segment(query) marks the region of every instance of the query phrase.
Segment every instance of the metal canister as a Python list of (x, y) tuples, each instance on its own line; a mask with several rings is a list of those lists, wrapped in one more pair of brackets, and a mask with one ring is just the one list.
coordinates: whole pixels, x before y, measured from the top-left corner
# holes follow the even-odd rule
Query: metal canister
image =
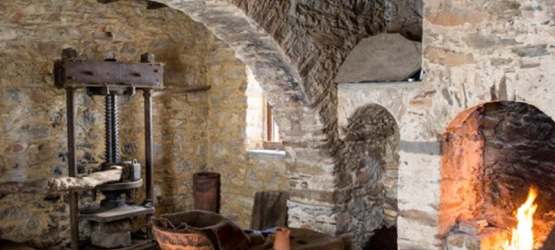
[(220, 174), (213, 172), (201, 172), (193, 174), (193, 185), (194, 207), (197, 210), (201, 210), (219, 213), (220, 205)]

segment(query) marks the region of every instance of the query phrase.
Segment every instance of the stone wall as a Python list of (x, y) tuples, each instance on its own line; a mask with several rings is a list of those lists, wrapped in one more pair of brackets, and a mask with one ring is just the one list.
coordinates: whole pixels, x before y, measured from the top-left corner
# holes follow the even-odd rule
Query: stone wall
[[(222, 172), (223, 213), (232, 217), (243, 226), (248, 225), (254, 192), (266, 189), (286, 189), (285, 169), (282, 158), (271, 160), (258, 157), (248, 158), (244, 147), (246, 103), (244, 97), (246, 85), (245, 66), (237, 60), (227, 45), (218, 40), (203, 26), (194, 22), (181, 12), (172, 9), (146, 10), (144, 3), (125, 0), (105, 6), (92, 0), (70, 1), (21, 1), (0, 3), (0, 60), (4, 66), (0, 71), (0, 89), (2, 93), (0, 123), (2, 127), (0, 138), (4, 147), (0, 156), (0, 181), (24, 181), (43, 177), (67, 175), (67, 157), (65, 123), (65, 92), (54, 88), (51, 71), (54, 61), (59, 59), (62, 48), (71, 47), (77, 49), (83, 57), (100, 60), (114, 56), (121, 61), (139, 61), (140, 54), (148, 51), (157, 55), (157, 60), (166, 63), (165, 85), (169, 90), (192, 85), (212, 85), (212, 90), (207, 93), (169, 95), (154, 98), (154, 130), (155, 202), (157, 213), (181, 211), (192, 207), (191, 181), (193, 172), (209, 169)], [(61, 195), (34, 195), (15, 194), (0, 196), (0, 238), (25, 242), (42, 249), (61, 249), (67, 246), (69, 233), (67, 196)], [(89, 172), (103, 162), (104, 154), (103, 123), (103, 97), (88, 97), (82, 91), (78, 96), (77, 156), (80, 173)], [(142, 97), (140, 93), (132, 98), (120, 97), (120, 134), (122, 158), (137, 158), (143, 163), (144, 148)], [(90, 194), (82, 194), (81, 205), (90, 203)], [(135, 200), (142, 200), (144, 193), (139, 191)], [(228, 126), (231, 119), (236, 122), (234, 127)], [(82, 224), (83, 235), (88, 229)]]
[(439, 212), (449, 205), (441, 203), (440, 185), (445, 180), (441, 178), (440, 147), (437, 136), (445, 130), (448, 123), (464, 110), (494, 100), (515, 100), (533, 105), (553, 118), (555, 110), (549, 102), (553, 95), (549, 90), (553, 78), (554, 50), (545, 44), (555, 41), (553, 27), (548, 24), (555, 22), (553, 15), (554, 11), (548, 1), (540, 1), (521, 3), (506, 1), (460, 1), (426, 0), (424, 4), (424, 69), (426, 73), (421, 83), (385, 84), (362, 84), (355, 93), (346, 87), (344, 94), (340, 92), (341, 99), (338, 109), (341, 124), (347, 124), (346, 120), (352, 115), (357, 106), (376, 104), (383, 106), (396, 118), (400, 130), (399, 209), (398, 227), (399, 239), (399, 249), (441, 249), (444, 243), (443, 218)]
[[(336, 220), (343, 213), (356, 213), (356, 211), (344, 211), (342, 206), (335, 206), (339, 203), (337, 195), (346, 191), (335, 188), (342, 181), (333, 174), (349, 166), (336, 164), (343, 158), (342, 152), (349, 150), (354, 153), (354, 149), (347, 149), (344, 142), (337, 137), (336, 97), (336, 87), (333, 81), (339, 67), (349, 52), (362, 38), (387, 30), (384, 16), (387, 9), (385, 1), (336, 1), (262, 1), (240, 0), (207, 1), (158, 0), (189, 15), (195, 20), (205, 24), (218, 37), (227, 43), (235, 50), (237, 57), (249, 66), (262, 86), (269, 101), (274, 108), (277, 121), (282, 133), (285, 147), (288, 153), (287, 164), (292, 194), (289, 204), (291, 226), (310, 228), (332, 234), (361, 235), (356, 230), (348, 232), (341, 231), (356, 221)], [(388, 3), (392, 14), (388, 15), (388, 20), (398, 23), (396, 18), (400, 17), (418, 21), (419, 10), (406, 16), (407, 9), (415, 9), (408, 1)], [(364, 155), (366, 149), (358, 148), (358, 154)]]
[[(303, 148), (289, 143), (287, 129), (284, 133), (284, 144), (292, 157), (288, 165), (293, 192), (289, 205), (291, 226), (306, 227), (333, 234), (340, 234), (352, 239), (355, 249), (362, 247), (372, 230), (381, 223), (380, 219), (367, 221), (363, 218), (374, 214), (364, 208), (372, 205), (359, 206), (361, 201), (355, 202), (356, 198), (351, 199), (348, 193), (358, 189), (354, 183), (332, 174), (347, 169), (358, 169), (361, 163), (354, 159), (364, 158), (365, 150), (363, 146), (351, 148), (337, 138), (337, 127), (335, 110), (336, 90), (333, 80), (340, 66), (350, 50), (364, 37), (384, 30), (383, 14), (384, 10), (383, 1), (311, 1), (291, 2), (267, 1), (233, 1), (250, 17), (263, 27), (281, 46), (294, 65), (299, 69), (306, 100), (320, 116), (324, 123), (322, 129), (327, 138), (325, 144)], [(286, 122), (292, 122), (288, 113), (279, 111), (279, 105), (275, 116), (279, 126)], [(329, 178), (333, 180), (334, 185), (330, 186)], [(329, 155), (334, 158), (328, 160)]]
[[(299, 180), (300, 188), (298, 184), (292, 186), (294, 192), (289, 206), (295, 226), (301, 226), (345, 236), (353, 243), (354, 249), (361, 248), (372, 232), (383, 223), (389, 225), (395, 224), (395, 218), (386, 223), (378, 219), (384, 217), (383, 211), (376, 213), (366, 210), (367, 206), (355, 202), (359, 187), (340, 174), (335, 175), (335, 191), (333, 195), (322, 191), (330, 189), (319, 184), (314, 176), (321, 174), (321, 169), (329, 173), (329, 167), (321, 163), (324, 155), (331, 155), (335, 172), (356, 176), (356, 171), (348, 172), (361, 166), (359, 160), (375, 149), (367, 144), (355, 146), (353, 143), (339, 139), (336, 114), (337, 90), (333, 81), (341, 64), (351, 50), (362, 38), (385, 31), (403, 32), (418, 41), (421, 36), (421, 1), (299, 1), (292, 2), (235, 0), (231, 3), (238, 5), (251, 18), (264, 28), (280, 45), (292, 62), (299, 70), (307, 101), (315, 108), (324, 122), (323, 130), (327, 138), (326, 151), (315, 150), (315, 146), (309, 149), (311, 161), (302, 160), (309, 166), (298, 166), (302, 156), (294, 151), (302, 151), (291, 146), (288, 150), (296, 162), (288, 164), (292, 180)], [(282, 116), (277, 115), (278, 123), (291, 118), (285, 111)], [(396, 217), (395, 209), (389, 211), (389, 217)], [(388, 164), (392, 166), (398, 162), (392, 159)], [(325, 212), (331, 205), (334, 212)], [(372, 136), (361, 140), (372, 140)], [(391, 188), (397, 184), (388, 183)], [(314, 219), (311, 214), (319, 214)], [(283, 144), (288, 144), (286, 137)], [(384, 184), (372, 183), (379, 186)]]
[(248, 147), (247, 140), (247, 75), (245, 65), (235, 57), (234, 51), (221, 41), (213, 41), (208, 56), (208, 67), (207, 76), (208, 82), (212, 87), (207, 96), (208, 110), (206, 133), (206, 159), (205, 163), (208, 170), (219, 172), (222, 176), (221, 183), (221, 214), (228, 216), (245, 229), (250, 225), (250, 219), (255, 193), (262, 190), (288, 190), (288, 180), (283, 157), (268, 157), (264, 155), (254, 155), (247, 152)]
[(422, 21), (424, 0), (399, 0), (393, 1), (385, 1), (385, 8), (386, 10), (384, 18), (386, 23), (386, 28), (389, 33), (400, 33), (409, 39), (416, 41), (422, 41), (423, 33)]
[[(329, 152), (337, 152), (343, 144), (335, 138), (335, 89), (333, 81), (336, 72), (349, 51), (364, 37), (369, 34), (378, 32), (383, 29), (382, 19), (383, 11), (381, 2), (351, 1), (298, 1), (294, 2), (280, 1), (230, 1), (238, 6), (272, 36), (299, 71), (303, 93), (302, 100), (312, 113), (318, 113), (324, 124), (316, 129), (324, 133), (325, 139), (310, 137), (307, 128), (296, 125), (307, 116), (296, 114), (291, 111), (283, 110), (277, 101), (269, 99), (275, 110), (277, 123), (282, 130), (284, 144), (289, 155), (288, 166), (292, 194), (289, 206), (291, 226), (310, 228), (333, 234), (343, 233), (337, 228), (347, 228), (339, 224), (348, 222), (337, 218), (336, 203), (334, 191), (338, 181), (332, 173), (339, 168)], [(298, 135), (303, 137), (302, 142), (290, 136)], [(261, 82), (262, 87), (265, 91), (269, 88)], [(288, 127), (293, 127), (297, 131), (288, 131)]]
[(482, 115), (483, 107), (479, 107), (466, 110), (457, 116), (449, 125), (445, 132), (441, 135), (442, 146), (441, 173), (442, 177), (441, 186), (441, 205), (439, 215), (440, 224), (438, 230), (440, 235), (446, 235), (450, 233), (458, 221), (466, 221), (482, 219), (483, 193), (483, 185), (482, 180), (484, 156), (484, 138), (480, 130), (483, 123)]

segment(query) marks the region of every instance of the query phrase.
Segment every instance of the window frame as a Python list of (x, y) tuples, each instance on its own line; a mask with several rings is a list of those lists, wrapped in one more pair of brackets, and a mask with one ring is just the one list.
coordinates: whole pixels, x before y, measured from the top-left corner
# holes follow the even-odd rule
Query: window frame
[(263, 143), (263, 149), (279, 150), (283, 150), (283, 145), (281, 136), (279, 132), (279, 128), (275, 122), (273, 110), (271, 106), (267, 100), (266, 101), (265, 113), (264, 117), (265, 117), (266, 130), (265, 137)]

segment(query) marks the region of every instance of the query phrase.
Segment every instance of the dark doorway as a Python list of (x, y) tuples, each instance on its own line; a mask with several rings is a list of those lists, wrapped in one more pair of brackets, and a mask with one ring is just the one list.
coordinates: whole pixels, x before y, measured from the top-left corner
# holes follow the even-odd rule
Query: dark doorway
[(394, 226), (387, 228), (388, 227), (383, 227), (374, 231), (374, 234), (370, 240), (363, 249), (366, 250), (397, 250), (397, 228)]

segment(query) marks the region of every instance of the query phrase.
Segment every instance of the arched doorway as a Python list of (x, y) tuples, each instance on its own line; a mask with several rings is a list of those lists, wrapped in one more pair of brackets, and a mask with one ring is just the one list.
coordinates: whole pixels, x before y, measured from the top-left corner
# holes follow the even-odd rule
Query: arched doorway
[(342, 161), (337, 164), (342, 166), (338, 185), (343, 195), (338, 197), (337, 203), (342, 217), (339, 227), (349, 240), (353, 249), (376, 249), (377, 243), (369, 244), (374, 235), (382, 237), (381, 241), (389, 241), (391, 249), (397, 249), (396, 240), (397, 198), (399, 157), (398, 153), (399, 143), (399, 130), (394, 117), (384, 108), (378, 105), (370, 104), (357, 109), (349, 119), (349, 124), (344, 128), (345, 138), (345, 144)]

